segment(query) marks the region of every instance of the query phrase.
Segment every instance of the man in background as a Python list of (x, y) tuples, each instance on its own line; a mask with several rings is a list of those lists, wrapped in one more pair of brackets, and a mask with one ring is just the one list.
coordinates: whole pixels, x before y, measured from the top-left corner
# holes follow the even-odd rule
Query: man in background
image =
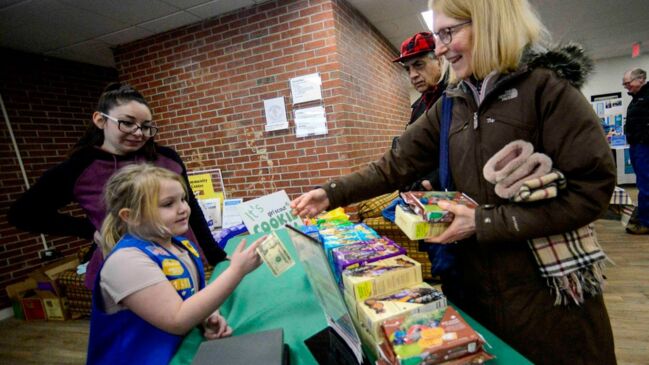
[(630, 158), (636, 177), (636, 185), (638, 189), (638, 205), (635, 213), (626, 229), (626, 233), (637, 234), (649, 234), (649, 85), (646, 78), (646, 71), (636, 68), (626, 72), (623, 77), (623, 86), (633, 98), (628, 107), (625, 126), (625, 133), (630, 149)]
[[(446, 86), (446, 72), (448, 68), (445, 60), (435, 57), (435, 41), (432, 32), (419, 32), (402, 42), (400, 56), (393, 61), (401, 64), (408, 73), (409, 79), (413, 86), (421, 95), (411, 106), (412, 110), (410, 119), (406, 127), (412, 124), (432, 106), (441, 96)], [(431, 190), (438, 185), (438, 169), (424, 175), (421, 179), (405, 190)], [(392, 147), (395, 148), (398, 144), (398, 137), (394, 137)]]
[[(413, 86), (421, 95), (412, 105), (411, 116), (406, 128), (412, 124), (430, 109), (441, 96), (447, 86), (448, 64), (444, 58), (435, 57), (435, 40), (431, 32), (419, 32), (402, 42), (400, 56), (392, 61), (399, 62), (405, 69)], [(454, 260), (446, 248), (436, 245), (427, 244), (420, 240), (418, 250), (427, 253), (432, 266), (431, 273), (436, 280), (442, 275), (446, 275), (450, 278), (446, 273), (451, 267)], [(420, 179), (409, 186), (403, 187), (402, 191), (417, 190), (442, 190), (439, 178), (439, 169), (435, 167), (434, 171), (423, 172)], [(393, 141), (392, 148), (398, 148), (398, 136)]]

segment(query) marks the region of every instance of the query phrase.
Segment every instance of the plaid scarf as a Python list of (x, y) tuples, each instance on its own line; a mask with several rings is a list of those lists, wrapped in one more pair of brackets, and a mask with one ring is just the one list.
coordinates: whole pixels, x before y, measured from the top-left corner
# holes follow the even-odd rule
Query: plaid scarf
[(552, 198), (557, 196), (558, 190), (566, 187), (566, 178), (559, 170), (553, 169), (551, 172), (543, 176), (533, 179), (525, 181), (519, 189), (510, 200), (516, 202), (528, 202)]
[[(575, 230), (556, 235), (528, 240), (529, 245), (533, 253), (540, 270), (542, 277), (546, 278), (555, 296), (555, 305), (566, 305), (572, 301), (578, 305), (584, 302), (584, 293), (595, 295), (601, 293), (605, 281), (603, 273), (605, 260), (610, 261), (601, 248), (596, 238), (593, 223)], [(566, 178), (559, 170), (554, 170), (548, 174), (531, 180), (525, 181), (512, 200), (516, 202), (529, 202), (556, 197), (558, 190), (566, 187)]]
[(552, 289), (555, 296), (555, 305), (565, 305), (572, 301), (578, 305), (584, 302), (584, 293), (595, 295), (601, 293), (605, 280), (603, 273), (605, 259), (610, 261), (601, 248), (596, 238), (593, 223), (575, 230), (552, 236), (533, 239), (528, 241), (540, 270), (542, 276), (548, 280), (548, 284)]
[[(572, 302), (578, 305), (584, 302), (584, 293), (595, 295), (601, 293), (605, 281), (603, 273), (604, 263), (608, 258), (599, 246), (592, 223), (576, 230), (547, 237), (535, 238), (528, 241), (542, 276), (546, 279), (555, 297), (555, 305), (566, 305)], [(518, 140), (510, 143), (490, 158), (483, 169), (485, 179), (495, 184), (495, 193), (516, 203), (525, 203), (554, 198), (567, 184), (565, 176), (558, 170), (550, 168), (533, 178), (517, 177), (530, 175), (528, 170), (521, 171), (531, 160), (534, 155), (532, 145), (528, 142)], [(507, 180), (505, 190), (498, 186)]]

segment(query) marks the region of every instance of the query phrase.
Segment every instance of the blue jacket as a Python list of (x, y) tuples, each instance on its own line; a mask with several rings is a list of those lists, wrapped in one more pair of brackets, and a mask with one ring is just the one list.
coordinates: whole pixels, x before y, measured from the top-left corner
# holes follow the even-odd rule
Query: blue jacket
[[(99, 287), (101, 275), (101, 270), (96, 278), (93, 296), (87, 364), (104, 364), (108, 365), (125, 364), (151, 365), (166, 364), (171, 360), (182, 340), (183, 336), (171, 334), (160, 329), (147, 322), (128, 309), (112, 314), (107, 314), (103, 309), (103, 302), (102, 293)], [(203, 264), (195, 247), (190, 241), (182, 237), (174, 237), (173, 240), (189, 251), (192, 259), (197, 268), (199, 275), (199, 283), (193, 283), (187, 267), (176, 256), (160, 246), (150, 241), (145, 241), (131, 235), (127, 234), (118, 243), (108, 257), (118, 250), (129, 247), (134, 247), (142, 251), (158, 264), (181, 297), (185, 300), (204, 287), (205, 283)]]

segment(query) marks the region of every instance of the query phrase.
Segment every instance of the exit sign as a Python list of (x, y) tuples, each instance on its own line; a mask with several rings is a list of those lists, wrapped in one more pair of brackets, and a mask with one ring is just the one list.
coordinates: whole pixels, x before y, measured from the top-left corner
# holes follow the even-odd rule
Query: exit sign
[(639, 42), (632, 44), (632, 58), (635, 58), (639, 56), (640, 54), (640, 44)]

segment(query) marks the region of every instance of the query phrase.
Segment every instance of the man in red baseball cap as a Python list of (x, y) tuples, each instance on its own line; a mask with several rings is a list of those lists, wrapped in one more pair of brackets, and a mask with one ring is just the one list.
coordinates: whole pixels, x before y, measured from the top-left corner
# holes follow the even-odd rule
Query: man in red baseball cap
[(446, 86), (446, 81), (444, 69), (447, 68), (444, 61), (437, 58), (434, 53), (435, 47), (435, 41), (432, 32), (420, 32), (408, 38), (402, 43), (400, 56), (393, 61), (400, 62), (408, 73), (410, 81), (416, 90), (421, 93), (420, 98), (412, 104), (412, 111), (410, 120), (408, 126), (412, 123), (438, 100)]
[[(446, 87), (447, 73), (448, 67), (446, 61), (435, 56), (435, 41), (432, 32), (419, 32), (402, 42), (400, 56), (392, 61), (400, 63), (408, 73), (411, 84), (421, 95), (411, 106), (412, 110), (410, 119), (406, 127), (413, 123), (431, 107), (441, 96)], [(438, 171), (436, 170), (402, 190), (431, 190), (439, 184)], [(398, 137), (394, 137), (392, 147), (396, 148), (398, 141)]]

